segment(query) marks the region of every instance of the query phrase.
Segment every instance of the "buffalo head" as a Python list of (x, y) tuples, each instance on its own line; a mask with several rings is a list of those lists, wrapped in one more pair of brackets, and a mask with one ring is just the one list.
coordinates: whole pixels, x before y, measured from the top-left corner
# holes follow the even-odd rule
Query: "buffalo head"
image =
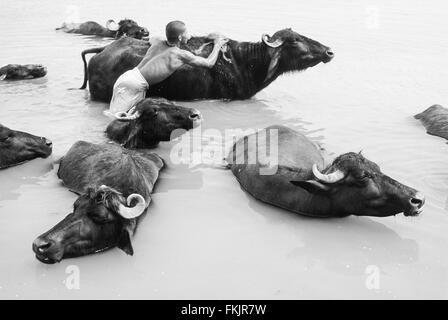
[(336, 158), (333, 163), (321, 173), (315, 164), (313, 170), (314, 179), (306, 181), (290, 181), (294, 184), (306, 190), (311, 193), (320, 195), (330, 199), (331, 206), (333, 211), (342, 215), (375, 216), (382, 217), (394, 215), (403, 212), (407, 216), (413, 216), (421, 213), (421, 209), (426, 199), (417, 191), (394, 180), (388, 176), (382, 173), (378, 165), (365, 158), (360, 154), (354, 153), (346, 153)]
[(116, 32), (116, 38), (119, 38), (125, 35), (132, 38), (141, 39), (149, 36), (149, 32), (147, 28), (139, 26), (134, 20), (128, 19), (124, 19), (119, 22), (117, 26), (113, 20), (109, 20), (106, 24), (106, 27), (111, 31)]
[(139, 103), (129, 113), (118, 113), (115, 115), (116, 119), (107, 127), (106, 132), (109, 138), (122, 144), (127, 148), (135, 148), (152, 147), (156, 145), (161, 141), (169, 141), (172, 137), (173, 131), (180, 129), (189, 130), (198, 126), (201, 122), (201, 115), (198, 110), (177, 105), (164, 99), (145, 99)]
[(286, 72), (303, 70), (316, 65), (321, 62), (327, 63), (333, 59), (334, 54), (329, 47), (325, 46), (318, 42), (301, 35), (289, 28), (278, 31), (272, 36), (265, 34), (262, 35), (262, 42), (270, 49), (271, 61), (268, 72), (267, 78), (271, 78), (275, 74), (280, 74)]
[(38, 64), (27, 64), (29, 65), (24, 65), (24, 67), (29, 76), (35, 78), (44, 77), (47, 73), (47, 69), (45, 66)]
[(32, 135), (28, 133), (12, 130), (0, 124), (0, 168), (3, 168), (11, 166), (30, 160), (37, 158), (47, 158), (52, 152), (52, 142), (45, 138)]
[(131, 194), (126, 198), (120, 193), (112, 188), (104, 186), (97, 188), (90, 188), (75, 201), (73, 211), (54, 227), (37, 238), (33, 243), (32, 247), (39, 261), (50, 264), (60, 261), (64, 258), (77, 257), (102, 251), (117, 246), (128, 254), (133, 255), (133, 250), (130, 239), (136, 227), (136, 218), (143, 214), (148, 204), (140, 194)]
[(14, 64), (10, 64), (0, 68), (0, 80), (5, 79), (18, 80), (23, 79), (27, 79), (44, 77), (47, 73), (47, 68), (39, 64), (30, 64), (24, 65)]

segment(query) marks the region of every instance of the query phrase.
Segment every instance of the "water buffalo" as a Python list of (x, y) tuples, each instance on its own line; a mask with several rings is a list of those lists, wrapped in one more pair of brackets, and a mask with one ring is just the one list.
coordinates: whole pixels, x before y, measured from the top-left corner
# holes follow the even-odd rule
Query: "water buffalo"
[(47, 73), (47, 68), (39, 64), (29, 64), (25, 65), (13, 64), (9, 64), (0, 68), (0, 80), (15, 80), (30, 79), (44, 77)]
[[(276, 32), (272, 37), (263, 34), (261, 42), (240, 42), (232, 40), (228, 42), (213, 68), (195, 67), (187, 65), (183, 66), (163, 82), (149, 88), (147, 95), (158, 96), (174, 100), (213, 99), (248, 99), (267, 86), (280, 75), (287, 72), (304, 70), (321, 62), (327, 63), (333, 58), (334, 54), (328, 47), (297, 33), (290, 29), (284, 29)], [(85, 88), (88, 80), (91, 98), (97, 100), (110, 101), (115, 81), (122, 73), (136, 66), (141, 61), (149, 47), (150, 43), (129, 38), (125, 38), (116, 41), (105, 47), (89, 49), (82, 53), (85, 73), (84, 82), (81, 88)], [(213, 46), (213, 41), (205, 37), (193, 37), (182, 48), (204, 57), (209, 55)], [(84, 57), (88, 53), (98, 53), (89, 60), (88, 68)]]
[[(339, 156), (329, 165), (325, 167), (323, 154), (319, 148), (303, 135), (289, 128), (282, 126), (272, 126), (264, 129), (270, 139), (261, 139), (259, 133), (246, 136), (235, 143), (227, 158), (228, 166), (236, 177), (243, 189), (257, 199), (270, 204), (304, 215), (316, 217), (342, 217), (350, 215), (384, 217), (398, 214), (403, 211), (406, 216), (418, 215), (425, 201), (423, 196), (415, 190), (396, 181), (381, 172), (379, 166), (357, 153), (346, 153)], [(271, 152), (278, 152), (278, 167), (268, 165), (259, 155), (255, 161), (248, 161), (256, 155)], [(266, 140), (272, 141), (276, 135), (279, 144), (266, 143)], [(257, 135), (258, 143), (253, 143)], [(273, 168), (277, 170), (269, 172)]]
[(113, 143), (94, 144), (78, 140), (71, 148), (61, 162), (58, 172), (58, 176), (66, 186), (79, 195), (73, 206), (73, 211), (47, 232), (35, 239), (32, 246), (38, 260), (44, 263), (51, 264), (60, 261), (65, 258), (76, 257), (91, 254), (117, 246), (129, 255), (133, 254), (131, 239), (137, 227), (139, 220), (151, 201), (151, 194), (163, 165), (163, 161), (158, 155), (147, 150), (130, 150)]
[(182, 107), (166, 100), (162, 98), (158, 99), (148, 98), (137, 104), (131, 112), (116, 115), (117, 119), (110, 123), (106, 129), (106, 133), (109, 138), (121, 144), (127, 148), (151, 148), (156, 146), (161, 141), (169, 141), (174, 130), (179, 129), (189, 130), (198, 126), (201, 122), (201, 115), (199, 111), (195, 109)]
[(81, 23), (65, 23), (60, 27), (55, 30), (61, 30), (67, 33), (72, 33), (86, 35), (93, 35), (102, 37), (119, 38), (125, 35), (134, 38), (138, 39), (142, 39), (149, 36), (147, 28), (139, 26), (136, 22), (130, 19), (124, 19), (119, 22), (118, 25), (112, 20), (108, 20), (105, 28), (96, 22), (92, 21)]
[(414, 116), (414, 118), (420, 120), (423, 124), (426, 129), (428, 134), (438, 136), (444, 138), (448, 140), (448, 110), (440, 105), (433, 105), (421, 113)]
[(12, 130), (0, 124), (0, 169), (2, 169), (20, 164), (26, 161), (38, 158), (47, 158), (52, 152), (52, 142), (45, 138), (32, 135), (24, 132)]

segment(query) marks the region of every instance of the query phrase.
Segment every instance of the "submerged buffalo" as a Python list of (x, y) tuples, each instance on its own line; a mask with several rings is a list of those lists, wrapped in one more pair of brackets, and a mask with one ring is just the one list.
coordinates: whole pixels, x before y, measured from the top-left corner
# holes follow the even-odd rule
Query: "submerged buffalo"
[[(396, 181), (381, 172), (377, 164), (370, 161), (357, 153), (348, 153), (340, 155), (327, 167), (324, 163), (324, 158), (320, 149), (302, 134), (283, 126), (272, 126), (265, 129), (269, 138), (260, 140), (260, 133), (247, 136), (236, 142), (226, 159), (230, 168), (243, 188), (255, 198), (262, 201), (303, 215), (318, 217), (342, 217), (350, 215), (384, 217), (398, 214), (403, 211), (406, 216), (418, 215), (425, 201), (423, 196), (415, 190)], [(247, 161), (256, 155), (278, 151), (278, 166), (275, 171), (271, 172), (268, 164), (259, 158), (255, 161)], [(266, 141), (271, 141), (277, 131), (278, 145), (278, 150)], [(247, 143), (254, 140), (258, 135), (258, 148), (256, 143)]]
[(47, 73), (47, 68), (39, 64), (29, 64), (25, 65), (13, 64), (9, 64), (0, 68), (0, 80), (17, 80), (30, 79), (44, 77)]
[(110, 123), (106, 130), (107, 137), (117, 142), (127, 148), (151, 148), (156, 146), (161, 141), (169, 141), (177, 129), (189, 130), (199, 125), (202, 121), (200, 112), (195, 109), (183, 107), (164, 99), (156, 99), (148, 98), (138, 103), (129, 113), (117, 114), (117, 119)]
[[(241, 42), (230, 40), (224, 48), (214, 67), (209, 68), (184, 65), (163, 82), (149, 87), (147, 95), (158, 96), (174, 100), (212, 99), (246, 99), (251, 97), (274, 81), (280, 75), (288, 72), (305, 70), (322, 62), (326, 63), (332, 60), (334, 54), (330, 48), (297, 33), (290, 29), (284, 29), (277, 32), (272, 36), (262, 35), (262, 42)], [(110, 101), (115, 81), (124, 72), (137, 66), (144, 56), (150, 45), (148, 42), (127, 38), (122, 38), (105, 47), (89, 49), (82, 52), (85, 72), (84, 82), (81, 88), (85, 88), (88, 80), (91, 98), (97, 100)], [(182, 48), (204, 57), (209, 55), (213, 47), (213, 41), (205, 37), (193, 37)], [(88, 68), (84, 56), (89, 53), (98, 53), (89, 60)]]
[(52, 142), (45, 138), (32, 135), (24, 132), (12, 130), (0, 124), (0, 169), (2, 169), (20, 164), (27, 161), (37, 158), (46, 158), (52, 154)]
[(428, 134), (438, 136), (444, 138), (448, 140), (448, 109), (440, 105), (433, 105), (421, 113), (414, 116), (414, 118), (420, 120), (426, 129)]
[(106, 250), (117, 246), (129, 255), (133, 254), (131, 239), (137, 227), (139, 220), (151, 201), (151, 194), (163, 165), (163, 161), (158, 155), (147, 150), (129, 150), (112, 143), (94, 144), (78, 140), (71, 148), (61, 162), (58, 172), (58, 176), (68, 188), (80, 195), (74, 203), (73, 212), (68, 215), (60, 222), (47, 232), (38, 237), (33, 243), (32, 247), (39, 261), (49, 264), (58, 262), (65, 258), (82, 256)]
[(81, 23), (65, 23), (60, 27), (55, 30), (61, 30), (67, 33), (72, 33), (86, 35), (93, 35), (102, 37), (119, 38), (125, 35), (134, 38), (138, 39), (142, 39), (149, 36), (147, 28), (139, 26), (134, 20), (128, 19), (123, 20), (119, 21), (118, 25), (112, 20), (108, 20), (105, 28), (96, 22), (92, 21)]

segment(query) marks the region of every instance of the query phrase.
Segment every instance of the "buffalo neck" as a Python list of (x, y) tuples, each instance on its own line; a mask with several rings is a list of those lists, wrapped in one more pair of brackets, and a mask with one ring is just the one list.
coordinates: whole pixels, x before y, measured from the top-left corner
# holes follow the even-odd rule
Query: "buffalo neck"
[(153, 132), (143, 131), (143, 129), (139, 129), (136, 133), (130, 136), (130, 138), (125, 141), (123, 146), (126, 148), (136, 148), (134, 149), (143, 148), (156, 148), (159, 143), (159, 141), (156, 137), (156, 136)]
[(241, 42), (233, 44), (232, 53), (235, 60), (238, 74), (241, 79), (241, 84), (246, 87), (245, 92), (249, 93), (249, 96), (252, 96), (275, 80), (278, 74), (267, 82), (265, 82), (267, 75), (269, 66), (271, 62), (271, 57), (266, 45), (261, 42), (254, 43), (252, 42)]
[(153, 128), (147, 129), (142, 128), (142, 124), (136, 120), (132, 120), (124, 124), (119, 122), (116, 120), (110, 124), (106, 130), (107, 136), (111, 139), (121, 144), (126, 148), (130, 149), (147, 148), (153, 148), (157, 146), (159, 142)]
[(293, 206), (292, 210), (304, 215), (316, 217), (333, 217), (337, 216), (332, 207), (332, 202), (330, 198), (324, 195), (306, 193), (306, 195), (301, 194), (296, 196), (293, 202)]

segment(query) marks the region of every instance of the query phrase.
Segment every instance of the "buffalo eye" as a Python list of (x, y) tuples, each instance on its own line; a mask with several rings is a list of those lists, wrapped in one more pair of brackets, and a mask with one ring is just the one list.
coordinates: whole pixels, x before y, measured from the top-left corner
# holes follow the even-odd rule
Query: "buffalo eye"
[(152, 109), (148, 109), (144, 110), (144, 112), (142, 116), (146, 118), (147, 119), (153, 118), (157, 116), (159, 111), (156, 109), (150, 108)]
[(90, 214), (89, 216), (95, 223), (99, 224), (103, 224), (107, 222), (107, 220), (103, 217), (96, 214)]
[(95, 223), (100, 224), (104, 224), (112, 221), (113, 220), (111, 215), (109, 214), (108, 209), (107, 209), (104, 207), (97, 207), (90, 211), (89, 211), (88, 215)]
[(98, 193), (95, 197), (95, 202), (99, 204), (103, 202), (103, 195), (100, 193)]
[(95, 223), (100, 224), (104, 224), (108, 222), (109, 220), (108, 221), (107, 217), (98, 215), (96, 214), (91, 214), (90, 217)]
[(355, 184), (360, 186), (364, 186), (372, 177), (372, 175), (367, 172), (364, 172), (359, 175), (355, 177)]
[(363, 172), (352, 172), (348, 174), (345, 180), (345, 183), (350, 186), (359, 187), (364, 187), (367, 183), (369, 180), (369, 175)]

